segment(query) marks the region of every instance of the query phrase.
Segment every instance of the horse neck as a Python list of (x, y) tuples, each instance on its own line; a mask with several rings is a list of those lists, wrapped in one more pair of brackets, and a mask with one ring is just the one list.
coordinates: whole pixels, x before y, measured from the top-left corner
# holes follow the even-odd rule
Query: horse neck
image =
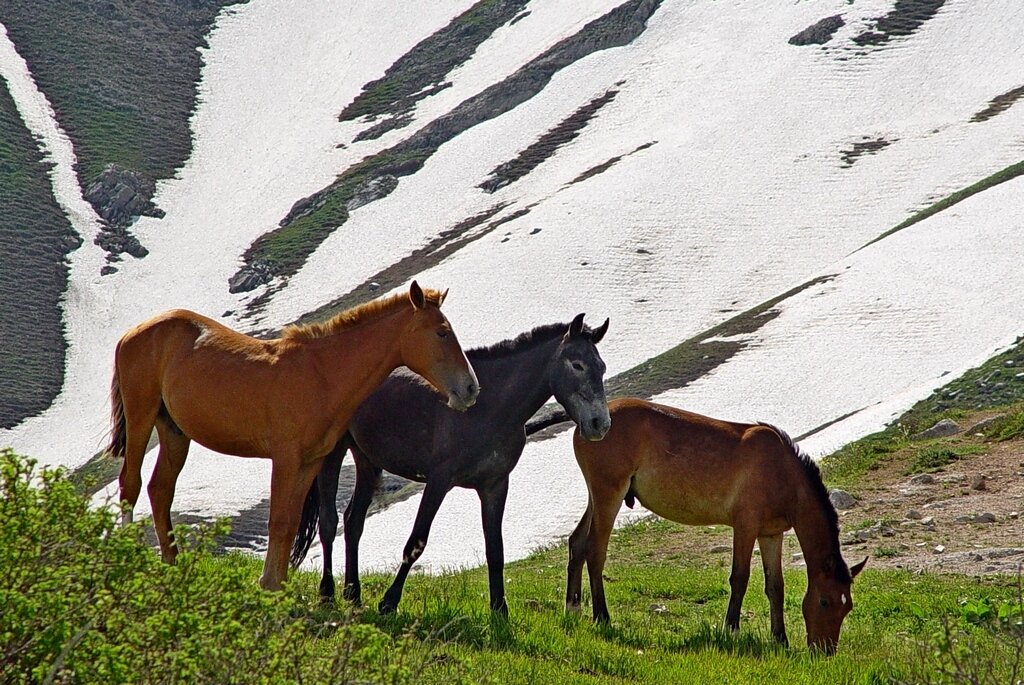
[(813, 570), (822, 569), (828, 556), (838, 556), (840, 548), (837, 532), (831, 529), (824, 504), (816, 494), (813, 487), (798, 465), (799, 477), (796, 479), (800, 484), (797, 498), (788, 515), (789, 520), (793, 527), (803, 553), (809, 577), (813, 577)]
[(483, 409), (510, 423), (523, 424), (553, 395), (548, 381), (549, 363), (562, 338), (557, 336), (549, 340), (529, 343), (518, 349), (498, 357), (471, 360), (478, 377), (482, 391), (478, 403), (483, 404)]
[(334, 334), (306, 341), (305, 345), (317, 359), (318, 365), (328, 378), (345, 379), (336, 385), (336, 401), (357, 406), (377, 388), (391, 372), (402, 364), (401, 347), (401, 337), (413, 310), (409, 308), (400, 308)]

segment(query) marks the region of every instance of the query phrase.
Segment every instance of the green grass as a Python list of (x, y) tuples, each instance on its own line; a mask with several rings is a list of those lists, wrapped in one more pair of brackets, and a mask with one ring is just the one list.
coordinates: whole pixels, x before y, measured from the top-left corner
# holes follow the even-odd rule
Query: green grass
[(505, 567), (511, 618), (494, 617), (487, 609), (487, 570), (478, 568), (432, 576), (413, 573), (398, 613), (382, 616), (373, 608), (392, 579), (388, 574), (363, 577), (364, 610), (318, 603), (318, 573), (293, 573), (287, 592), (271, 595), (255, 588), (263, 560), (246, 555), (211, 556), (212, 537), (181, 528), (177, 532), (186, 549), (175, 567), (165, 565), (142, 542), (142, 526), (116, 527), (113, 512), (92, 509), (58, 473), (35, 474), (7, 450), (0, 453), (0, 573), (0, 682), (39, 682), (52, 673), (62, 682), (187, 682), (592, 683), (650, 682), (829, 683), (921, 682), (942, 662), (942, 640), (955, 639), (961, 663), (983, 658), (1007, 669), (1016, 646), (1012, 624), (1017, 608), (1015, 578), (982, 579), (866, 569), (852, 588), (855, 607), (845, 623), (838, 655), (828, 659), (807, 651), (800, 606), (807, 579), (802, 569), (787, 570), (784, 611), (792, 648), (783, 648), (771, 641), (761, 573), (754, 571), (745, 601), (738, 635), (719, 629), (728, 599), (728, 558), (700, 562), (675, 523), (647, 520), (613, 533), (605, 575), (612, 624), (604, 626), (563, 610), (566, 552), (560, 543)]
[[(607, 627), (594, 625), (588, 617), (563, 613), (565, 548), (559, 545), (507, 566), (511, 618), (508, 623), (493, 619), (486, 609), (486, 576), (482, 568), (435, 577), (413, 575), (398, 615), (381, 617), (371, 607), (358, 618), (394, 636), (411, 631), (422, 637), (433, 636), (443, 641), (437, 661), (420, 674), (420, 683), (443, 682), (454, 664), (472, 681), (511, 683), (551, 682), (610, 683), (626, 680), (642, 682), (716, 682), (863, 683), (915, 678), (920, 642), (927, 642), (947, 618), (955, 619), (957, 634), (987, 641), (979, 627), (960, 621), (961, 603), (985, 596), (998, 605), (1012, 599), (1013, 583), (1006, 579), (983, 580), (867, 569), (854, 584), (855, 609), (845, 624), (839, 653), (831, 659), (812, 657), (805, 647), (800, 605), (807, 578), (802, 570), (786, 572), (786, 622), (793, 647), (783, 650), (770, 639), (767, 605), (759, 572), (752, 574), (738, 636), (720, 630), (728, 597), (728, 569), (723, 565), (701, 566), (650, 556), (676, 528), (673, 523), (644, 523), (618, 531), (610, 549), (606, 585), (613, 622)], [(390, 582), (390, 576), (370, 576), (364, 580), (364, 600), (372, 607)], [(312, 579), (302, 578), (309, 593), (316, 592)], [(666, 613), (653, 613), (651, 605), (665, 605)]]

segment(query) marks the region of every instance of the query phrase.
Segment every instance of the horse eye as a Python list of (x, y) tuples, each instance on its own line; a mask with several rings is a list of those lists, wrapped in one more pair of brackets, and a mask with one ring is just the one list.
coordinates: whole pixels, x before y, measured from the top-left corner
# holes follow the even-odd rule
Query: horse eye
[(444, 339), (448, 337), (448, 333), (446, 329), (441, 329), (437, 331), (437, 336), (442, 339)]
[(577, 361), (573, 361), (572, 364), (573, 369), (580, 372), (584, 371), (584, 367), (583, 364)]

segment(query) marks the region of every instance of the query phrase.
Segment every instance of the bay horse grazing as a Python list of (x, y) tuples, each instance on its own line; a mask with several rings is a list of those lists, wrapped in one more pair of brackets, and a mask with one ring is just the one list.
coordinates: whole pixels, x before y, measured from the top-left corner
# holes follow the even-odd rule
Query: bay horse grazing
[(357, 604), (362, 600), (358, 571), (358, 547), (369, 505), (383, 469), (425, 485), (420, 505), (396, 578), (378, 605), (381, 613), (393, 612), (399, 604), (407, 575), (426, 545), (430, 526), (446, 494), (454, 486), (474, 489), (480, 498), (491, 609), (507, 615), (503, 576), (504, 554), (501, 528), (510, 475), (526, 444), (525, 422), (553, 395), (578, 426), (579, 433), (587, 440), (600, 440), (608, 430), (609, 419), (603, 384), (605, 365), (596, 347), (608, 329), (608, 320), (594, 331), (584, 326), (581, 313), (570, 323), (544, 326), (487, 348), (467, 352), (484, 388), (475, 406), (463, 414), (448, 411), (428, 389), (407, 374), (395, 373), (356, 411), (347, 436), (325, 461), (304, 509), (300, 538), (296, 540), (292, 563), (299, 564), (310, 546), (319, 514), (319, 532), (325, 559), (320, 594), (326, 601), (334, 597), (332, 550), (338, 523), (336, 497), (340, 468), (346, 449), (352, 449), (357, 471), (355, 489), (345, 512), (345, 598)]
[(163, 313), (127, 331), (117, 344), (112, 385), (112, 437), (107, 453), (124, 459), (120, 477), (120, 499), (128, 504), (124, 519), (129, 522), (141, 489), (141, 467), (146, 446), (155, 425), (161, 447), (148, 489), (162, 558), (172, 564), (177, 554), (171, 531), (170, 511), (176, 480), (184, 464), (192, 439), (217, 452), (238, 456), (271, 458), (272, 468), (268, 549), (260, 584), (265, 589), (279, 589), (287, 573), (289, 549), (296, 534), (304, 497), (322, 462), (345, 431), (355, 408), (396, 368), (405, 364), (446, 395), (451, 406), (464, 410), (474, 404), (479, 388), (476, 377), (440, 307), (446, 293), (424, 290), (414, 281), (407, 293), (376, 300), (338, 314), (324, 323), (286, 327), (281, 338), (262, 341), (236, 332), (211, 319), (181, 309)]
[(690, 525), (726, 524), (734, 528), (730, 597), (724, 626), (738, 631), (741, 604), (748, 584), (754, 540), (758, 541), (764, 569), (772, 632), (777, 641), (788, 646), (783, 615), (783, 579), (781, 562), (784, 531), (794, 528), (807, 565), (808, 588), (802, 604), (808, 644), (831, 655), (837, 647), (842, 622), (853, 606), (850, 590), (853, 578), (863, 569), (867, 559), (849, 569), (840, 552), (837, 516), (816, 464), (781, 430), (768, 425), (727, 422), (632, 397), (610, 402), (611, 430), (600, 444), (574, 436), (574, 452), (588, 486), (589, 500), (586, 511), (570, 538), (566, 603), (568, 610), (579, 611), (583, 563), (588, 565), (595, 621), (609, 621), (602, 576), (610, 534), (623, 500), (631, 507), (636, 498), (649, 510), (669, 520)]

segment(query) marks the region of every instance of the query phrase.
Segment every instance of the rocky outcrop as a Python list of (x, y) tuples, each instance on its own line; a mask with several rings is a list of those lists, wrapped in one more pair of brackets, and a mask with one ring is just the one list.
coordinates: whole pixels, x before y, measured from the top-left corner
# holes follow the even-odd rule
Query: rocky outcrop
[(846, 24), (841, 15), (834, 15), (823, 19), (803, 30), (790, 38), (788, 42), (793, 45), (799, 46), (814, 45), (822, 45), (830, 41), (837, 30)]
[(140, 216), (148, 216), (162, 218), (165, 214), (151, 201), (156, 189), (154, 181), (142, 173), (122, 168), (114, 164), (109, 164), (84, 192), (84, 197), (96, 210), (98, 215), (112, 226), (128, 226)]

